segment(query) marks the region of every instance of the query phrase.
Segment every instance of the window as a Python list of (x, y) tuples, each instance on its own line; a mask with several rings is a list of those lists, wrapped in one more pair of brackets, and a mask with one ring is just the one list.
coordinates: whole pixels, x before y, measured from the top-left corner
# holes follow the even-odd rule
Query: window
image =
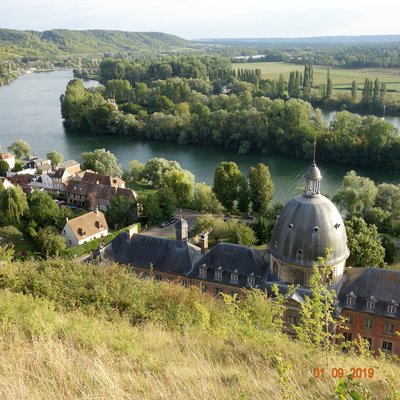
[(249, 276), (247, 280), (249, 285), (251, 286), (255, 286), (255, 277), (253, 276)]
[(352, 325), (353, 323), (353, 315), (349, 314), (350, 315), (344, 315), (345, 321), (346, 324), (348, 325)]
[(371, 299), (370, 301), (369, 299), (366, 303), (366, 305), (367, 309), (372, 310), (376, 309), (375, 308), (375, 300)]
[(392, 314), (396, 313), (397, 307), (396, 305), (390, 304), (387, 307), (387, 312), (390, 313), (394, 313)]
[(278, 263), (275, 261), (273, 261), (273, 274), (277, 276), (278, 278), (279, 266), (278, 268)]
[(385, 333), (393, 334), (395, 330), (394, 329), (394, 324), (390, 323), (385, 323), (384, 330)]
[(372, 338), (367, 337), (363, 337), (363, 339), (367, 341), (369, 345), (369, 349), (371, 352), (372, 346)]
[(383, 340), (382, 347), (382, 351), (390, 353), (392, 352), (393, 344), (392, 342), (384, 341)]
[(159, 275), (155, 275), (155, 280), (158, 281), (162, 281), (162, 277)]
[(290, 328), (291, 325), (297, 325), (298, 321), (298, 317), (293, 315), (288, 315), (286, 319), (287, 320), (287, 324)]
[(367, 329), (373, 329), (373, 322), (375, 322), (371, 319), (364, 319), (364, 328)]
[(222, 289), (218, 287), (216, 287), (215, 290), (215, 294), (218, 295), (222, 292)]
[(188, 286), (188, 281), (184, 280), (183, 281), (182, 279), (181, 284), (184, 288), (187, 288)]
[(347, 296), (346, 299), (346, 305), (353, 306), (355, 305), (355, 298), (351, 296)]
[(232, 282), (237, 284), (238, 282), (238, 273), (235, 272), (231, 274), (231, 280)]
[(207, 293), (208, 292), (208, 288), (207, 285), (202, 284), (201, 287), (201, 289), (203, 293)]
[(206, 277), (207, 275), (207, 270), (205, 266), (201, 266), (199, 269), (199, 275), (202, 277)]
[(304, 285), (304, 276), (303, 272), (299, 271), (295, 271), (294, 273), (293, 284)]
[(352, 333), (348, 332), (343, 332), (343, 340), (346, 341), (352, 341)]
[(219, 268), (215, 270), (215, 278), (218, 279), (222, 279), (222, 274), (223, 276), (222, 269), (221, 267), (217, 267)]

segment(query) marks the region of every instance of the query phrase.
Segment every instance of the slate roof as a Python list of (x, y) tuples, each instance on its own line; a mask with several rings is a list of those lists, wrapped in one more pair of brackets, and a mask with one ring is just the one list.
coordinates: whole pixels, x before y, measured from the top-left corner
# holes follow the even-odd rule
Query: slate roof
[[(367, 313), (400, 319), (400, 271), (396, 271), (376, 268), (346, 268), (347, 281), (342, 287), (338, 296), (339, 308), (351, 309)], [(387, 312), (387, 306), (391, 304), (398, 304), (397, 311), (394, 315)], [(367, 301), (372, 299), (376, 300), (375, 310), (368, 309), (366, 305)], [(346, 305), (346, 300), (347, 296), (351, 296), (355, 298), (355, 306)]]
[(134, 234), (130, 240), (128, 233), (121, 233), (108, 245), (101, 251), (104, 258), (113, 260), (124, 264), (128, 264), (139, 267), (148, 268), (152, 265), (155, 270), (184, 275), (188, 273), (192, 267), (196, 257), (199, 253), (200, 249), (190, 244), (178, 245), (177, 241), (165, 238), (143, 235), (145, 234)]
[(99, 211), (92, 211), (81, 216), (71, 219), (67, 221), (66, 225), (69, 225), (73, 233), (78, 240), (81, 240), (85, 238), (90, 237), (104, 231), (108, 229), (108, 226), (105, 217), (103, 213)]
[(285, 205), (278, 220), (273, 230), (269, 248), (270, 253), (284, 262), (296, 265), (305, 266), (312, 266), (314, 261), (321, 257), (325, 257), (327, 248), (332, 247), (333, 251), (330, 262), (334, 265), (347, 259), (349, 252), (347, 245), (347, 239), (345, 227), (342, 218), (334, 204), (327, 198), (321, 195), (317, 195), (314, 197), (308, 197), (301, 195), (294, 198)]
[[(192, 277), (205, 279), (216, 282), (219, 281), (228, 285), (236, 284), (239, 286), (247, 286), (247, 280), (248, 276), (252, 276), (256, 278), (255, 286), (259, 286), (267, 272), (266, 263), (260, 254), (255, 250), (245, 246), (228, 243), (219, 243), (197, 261), (194, 267), (189, 274)], [(222, 273), (222, 279), (215, 279), (215, 272), (218, 268)], [(200, 267), (206, 267), (207, 273), (205, 277), (200, 276)], [(238, 282), (231, 282), (231, 274), (238, 274)]]

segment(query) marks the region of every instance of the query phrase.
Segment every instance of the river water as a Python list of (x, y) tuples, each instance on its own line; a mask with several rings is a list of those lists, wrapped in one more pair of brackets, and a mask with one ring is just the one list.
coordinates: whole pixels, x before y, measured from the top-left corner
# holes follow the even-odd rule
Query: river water
[[(129, 137), (101, 136), (87, 136), (66, 134), (61, 120), (59, 96), (65, 91), (66, 84), (72, 77), (72, 71), (57, 71), (24, 75), (8, 85), (0, 87), (0, 144), (4, 150), (13, 142), (20, 138), (28, 142), (37, 155), (42, 156), (53, 149), (63, 153), (66, 159), (75, 159), (80, 162), (80, 153), (103, 147), (115, 154), (123, 167), (127, 168), (130, 160), (135, 159), (144, 162), (153, 157), (162, 157), (177, 161), (196, 176), (196, 181), (212, 184), (214, 170), (220, 161), (234, 161), (244, 173), (253, 165), (262, 162), (269, 166), (275, 186), (275, 199), (284, 203), (295, 195), (303, 188), (303, 175), (310, 162), (286, 156), (276, 155), (247, 154), (243, 155), (218, 147), (194, 145), (182, 145), (152, 141), (139, 141)], [(400, 183), (400, 175), (386, 171), (343, 165), (332, 162), (325, 162), (319, 165), (323, 176), (322, 192), (330, 196), (340, 187), (343, 177), (349, 169), (355, 169), (360, 175), (367, 176), (377, 182)], [(388, 118), (394, 124), (400, 129), (400, 118)], [(332, 114), (326, 113), (326, 119), (332, 118)], [(87, 82), (88, 86), (97, 84), (95, 82)]]

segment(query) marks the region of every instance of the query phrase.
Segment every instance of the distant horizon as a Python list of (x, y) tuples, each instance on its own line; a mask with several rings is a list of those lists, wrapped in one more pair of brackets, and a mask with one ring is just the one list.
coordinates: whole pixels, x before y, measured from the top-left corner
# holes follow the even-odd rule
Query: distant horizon
[(116, 30), (131, 32), (164, 32), (190, 40), (212, 38), (302, 38), (326, 36), (360, 36), (393, 35), (399, 33), (398, 15), (400, 14), (400, 2), (396, 0), (381, 0), (375, 4), (365, 4), (365, 0), (335, 0), (335, 2), (322, 2), (315, 0), (281, 0), (277, 2), (267, 2), (263, 0), (250, 0), (234, 4), (225, 0), (216, 1), (212, 0), (148, 0), (144, 2), (133, 2), (129, 0), (115, 0), (111, 3), (105, 0), (39, 0), (32, 1), (21, 0), (3, 3), (0, 16), (0, 26), (10, 29), (43, 31), (52, 29), (89, 30), (93, 29)]
[(134, 30), (98, 28), (73, 28), (57, 27), (46, 29), (37, 29), (23, 28), (23, 29), (4, 27), (0, 27), (0, 29), (19, 31), (33, 31), (42, 33), (46, 31), (60, 30), (77, 31), (115, 31), (133, 33), (158, 33), (176, 36), (189, 41), (212, 40), (267, 40), (271, 39), (276, 40), (282, 39), (283, 40), (297, 39), (343, 38), (379, 37), (400, 36), (400, 32), (396, 33), (362, 34), (345, 34), (329, 35), (327, 34), (303, 36), (216, 36), (187, 38), (174, 33), (156, 30)]

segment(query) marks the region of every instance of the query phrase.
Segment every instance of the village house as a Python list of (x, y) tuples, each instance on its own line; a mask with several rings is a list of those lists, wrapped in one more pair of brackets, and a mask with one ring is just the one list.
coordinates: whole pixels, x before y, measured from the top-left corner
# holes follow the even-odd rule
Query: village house
[(6, 153), (0, 153), (0, 160), (6, 161), (8, 165), (10, 170), (14, 168), (15, 166), (15, 158), (12, 154)]
[(111, 201), (115, 198), (120, 196), (124, 196), (130, 201), (135, 201), (137, 197), (135, 192), (131, 189), (125, 188), (125, 183), (122, 179), (94, 173), (89, 171), (84, 171), (81, 175), (80, 179), (74, 179), (69, 181), (67, 187), (67, 200), (68, 204), (80, 207), (87, 207), (91, 210), (98, 209), (102, 211), (106, 211)]
[(68, 247), (77, 246), (95, 239), (106, 237), (108, 234), (108, 226), (104, 214), (97, 210), (69, 220), (68, 219), (61, 233), (66, 243)]
[(22, 160), (24, 162), (23, 169), (26, 170), (32, 170), (34, 174), (39, 174), (39, 175), (47, 173), (51, 171), (52, 169), (51, 161), (48, 159), (42, 159), (34, 154), (28, 156)]

